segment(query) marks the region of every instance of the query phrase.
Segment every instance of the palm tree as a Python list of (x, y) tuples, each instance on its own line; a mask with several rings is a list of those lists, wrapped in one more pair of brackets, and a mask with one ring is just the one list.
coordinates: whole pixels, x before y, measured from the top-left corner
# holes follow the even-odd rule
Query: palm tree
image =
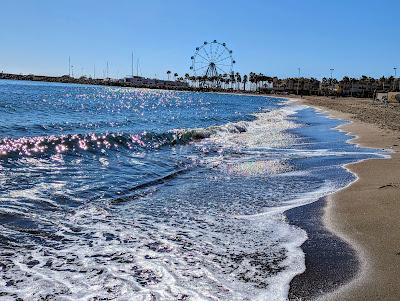
[(231, 82), (231, 80), (228, 76), (225, 80), (225, 89), (229, 89), (229, 86)]
[(168, 80), (170, 80), (170, 76), (171, 72), (169, 69), (166, 73), (167, 73)]
[(240, 84), (242, 81), (241, 76), (239, 72), (237, 72), (236, 75), (237, 89), (238, 91), (240, 88)]
[(218, 74), (217, 79), (217, 87), (219, 88), (223, 88), (222, 86), (223, 80), (223, 76), (222, 74)]
[(382, 76), (379, 80), (382, 84), (382, 90), (385, 91), (385, 83), (386, 79), (385, 76)]
[(248, 80), (248, 77), (246, 73), (243, 77), (243, 82), (242, 80), (243, 84), (243, 89), (245, 92), (246, 88), (246, 84)]
[(189, 83), (190, 77), (191, 76), (187, 73), (186, 72), (184, 77), (186, 82)]
[(258, 89), (258, 85), (260, 81), (260, 75), (255, 73), (253, 73), (253, 81), (255, 85), (255, 91), (259, 90)]
[(233, 72), (230, 74), (231, 88), (232, 90), (233, 88), (233, 86), (235, 82), (235, 74)]
[(349, 83), (350, 82), (350, 78), (348, 76), (344, 76), (342, 80), (344, 82)]
[(178, 77), (178, 73), (174, 73), (174, 78), (175, 82), (177, 77)]
[(249, 80), (250, 82), (253, 86), (254, 90), (257, 91), (258, 89), (258, 85), (261, 79), (261, 74), (257, 74), (253, 72), (250, 72), (249, 76)]
[(226, 73), (225, 72), (222, 76), (222, 80), (223, 84), (224, 87), (222, 88), (226, 89), (227, 88), (228, 80), (229, 82), (228, 78), (228, 74)]

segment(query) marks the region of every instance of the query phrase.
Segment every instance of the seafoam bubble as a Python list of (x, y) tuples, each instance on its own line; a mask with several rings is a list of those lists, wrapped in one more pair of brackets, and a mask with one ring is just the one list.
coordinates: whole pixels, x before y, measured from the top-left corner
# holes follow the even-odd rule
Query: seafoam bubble
[(286, 162), (279, 160), (261, 160), (257, 161), (240, 162), (228, 164), (223, 168), (230, 174), (246, 176), (255, 176), (270, 175), (279, 174), (290, 171), (292, 169), (290, 165)]
[[(288, 108), (259, 113), (255, 114), (256, 120), (247, 122), (242, 121), (234, 124), (228, 124), (211, 136), (211, 140), (222, 147), (241, 148), (245, 147), (252, 148), (259, 148), (284, 147), (292, 144), (296, 141), (296, 137), (287, 131), (298, 127), (300, 126), (290, 119), (290, 115), (294, 114), (298, 108), (294, 107), (295, 108)], [(227, 130), (223, 130), (224, 128), (229, 129), (233, 127), (242, 129), (237, 131)]]

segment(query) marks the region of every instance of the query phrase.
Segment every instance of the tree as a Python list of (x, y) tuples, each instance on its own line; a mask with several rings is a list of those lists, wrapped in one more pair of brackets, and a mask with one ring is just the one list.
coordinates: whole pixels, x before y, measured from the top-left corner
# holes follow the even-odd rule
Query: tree
[(223, 88), (226, 89), (228, 84), (229, 84), (228, 74), (226, 73), (225, 72), (222, 76), (222, 79), (221, 80), (223, 84)]
[(166, 73), (167, 73), (168, 80), (170, 80), (170, 76), (171, 72), (169, 69)]
[(240, 84), (242, 81), (241, 76), (239, 72), (237, 72), (236, 75), (237, 89), (238, 91), (240, 88)]
[(233, 72), (231, 73), (229, 79), (230, 77), (231, 89), (233, 89), (233, 86), (235, 82), (235, 75)]
[(344, 76), (342, 80), (343, 82), (348, 83), (350, 82), (350, 78), (348, 76)]
[(246, 84), (248, 80), (248, 77), (246, 73), (243, 77), (243, 81), (242, 79), (243, 85), (243, 89), (245, 92), (246, 88)]
[[(249, 77), (249, 81), (253, 86), (255, 82), (255, 73), (251, 72), (250, 71)], [(250, 89), (251, 91), (251, 87), (250, 85)]]

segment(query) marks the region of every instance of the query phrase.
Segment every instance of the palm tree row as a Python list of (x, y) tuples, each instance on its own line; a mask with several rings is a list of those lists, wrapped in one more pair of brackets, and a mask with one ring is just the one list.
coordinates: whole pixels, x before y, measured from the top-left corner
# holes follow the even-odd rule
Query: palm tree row
[[(260, 91), (262, 90), (274, 92), (300, 93), (305, 94), (331, 94), (333, 93), (347, 95), (359, 94), (368, 95), (375, 91), (400, 91), (400, 82), (399, 78), (392, 77), (382, 77), (377, 79), (363, 75), (359, 78), (351, 78), (347, 76), (340, 80), (325, 77), (320, 80), (313, 78), (296, 77), (281, 79), (254, 72), (242, 75), (238, 72), (229, 74), (219, 74), (212, 77), (204, 76), (194, 76), (187, 73), (183, 76), (179, 77), (178, 73), (173, 74), (175, 81), (185, 82), (189, 85), (196, 88), (214, 88), (228, 90), (243, 90)], [(169, 81), (172, 72), (168, 70), (167, 73)]]
[[(202, 76), (192, 76), (187, 73), (182, 77), (179, 77), (178, 73), (174, 73), (174, 81), (183, 81), (187, 82), (190, 86), (197, 87), (218, 88), (236, 90), (246, 90), (246, 88), (250, 88), (252, 90), (259, 90), (268, 86), (273, 82), (273, 78), (265, 75), (261, 73), (256, 73), (252, 72), (247, 75), (247, 74), (242, 75), (238, 72), (234, 73), (228, 74), (218, 74), (217, 76), (209, 77), (204, 75)], [(169, 81), (172, 73), (169, 69), (166, 73), (168, 77)]]

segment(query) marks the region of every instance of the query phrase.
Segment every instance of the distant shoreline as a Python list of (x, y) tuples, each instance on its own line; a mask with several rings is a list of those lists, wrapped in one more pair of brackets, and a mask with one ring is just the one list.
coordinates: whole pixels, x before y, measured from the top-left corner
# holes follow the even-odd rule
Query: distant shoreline
[(174, 81), (164, 81), (172, 84), (164, 85), (141, 85), (109, 79), (76, 78), (68, 76), (55, 76), (33, 75), (32, 74), (26, 75), (22, 74), (0, 73), (0, 80), (30, 81), (38, 82), (71, 84), (88, 85), (109, 86), (114, 87), (137, 88), (160, 90), (166, 90), (190, 92), (211, 92), (216, 93), (220, 92), (224, 93), (245, 94), (270, 95), (268, 94), (255, 91), (214, 88), (185, 86), (181, 85), (173, 85)]
[(330, 95), (323, 92), (322, 90), (317, 93), (308, 91), (310, 93), (304, 93), (300, 91), (296, 92), (293, 88), (283, 89), (265, 88), (259, 87), (255, 90), (246, 90), (232, 87), (228, 88), (204, 87), (200, 87), (190, 86), (187, 81), (183, 80), (177, 81), (169, 80), (153, 79), (141, 77), (135, 77), (123, 79), (99, 78), (94, 79), (89, 77), (84, 77), (76, 78), (68, 75), (58, 76), (52, 76), (28, 74), (17, 74), (0, 72), (0, 80), (32, 81), (37, 82), (57, 83), (85, 85), (92, 85), (116, 87), (153, 89), (156, 90), (165, 90), (190, 92), (218, 93), (252, 95), (261, 95), (274, 97), (291, 98), (307, 97), (312, 98), (325, 98), (330, 97), (351, 99), (355, 98), (359, 99), (367, 97), (376, 97), (382, 101), (380, 97), (384, 95), (388, 98), (390, 98), (389, 102), (400, 103), (400, 100), (393, 98), (400, 92), (393, 92), (391, 96), (387, 93), (380, 93), (368, 96), (364, 94), (354, 97), (349, 94), (334, 94)]

